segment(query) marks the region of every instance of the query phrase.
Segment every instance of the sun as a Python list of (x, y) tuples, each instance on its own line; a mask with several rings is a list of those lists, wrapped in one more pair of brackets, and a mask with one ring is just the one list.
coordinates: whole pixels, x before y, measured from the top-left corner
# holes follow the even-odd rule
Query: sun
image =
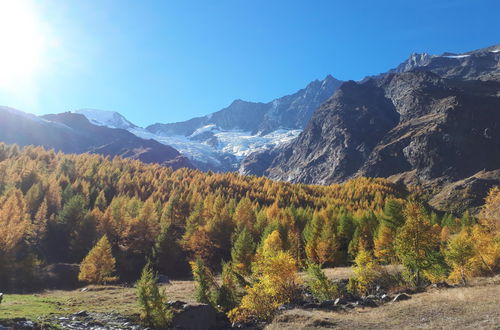
[(44, 49), (46, 42), (43, 26), (37, 16), (36, 8), (31, 0), (0, 0), (0, 87), (6, 89), (13, 88), (32, 80), (41, 66)]

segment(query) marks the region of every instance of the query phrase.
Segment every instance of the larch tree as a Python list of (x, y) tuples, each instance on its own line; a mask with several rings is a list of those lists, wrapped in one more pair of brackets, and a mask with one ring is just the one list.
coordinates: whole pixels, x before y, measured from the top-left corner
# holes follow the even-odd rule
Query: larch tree
[(118, 278), (112, 276), (115, 271), (115, 266), (116, 262), (112, 254), (111, 246), (107, 237), (108, 236), (103, 236), (96, 245), (83, 260), (80, 266), (80, 272), (78, 277), (80, 281), (84, 281), (93, 284), (103, 284), (114, 281)]
[(405, 224), (399, 229), (396, 239), (396, 253), (405, 268), (409, 273), (410, 277), (413, 277), (417, 286), (421, 284), (423, 271), (429, 269), (434, 266), (435, 260), (435, 255), (439, 248), (440, 240), (440, 228), (436, 225), (432, 225), (429, 220), (425, 211), (422, 206), (415, 202), (410, 202), (406, 207), (404, 212), (406, 220)]

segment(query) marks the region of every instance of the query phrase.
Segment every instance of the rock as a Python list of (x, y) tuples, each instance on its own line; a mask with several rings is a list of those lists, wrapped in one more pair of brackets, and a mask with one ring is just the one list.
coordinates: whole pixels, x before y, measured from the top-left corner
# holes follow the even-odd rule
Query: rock
[(429, 286), (432, 288), (451, 288), (452, 286), (445, 282), (438, 282), (440, 283), (435, 283)]
[(383, 294), (380, 298), (381, 301), (386, 302), (390, 301), (391, 299), (391, 297), (389, 295), (385, 294)]
[(169, 279), (166, 275), (160, 274), (159, 276), (158, 274), (157, 283), (160, 284), (169, 284), (171, 283)]
[(176, 313), (172, 321), (172, 328), (180, 330), (203, 330), (212, 329), (216, 327), (216, 321), (217, 313), (215, 309), (211, 306), (206, 304), (185, 304), (183, 310)]
[[(467, 58), (454, 61), (441, 61), (442, 57), (431, 57), (432, 66), (416, 65), (422, 70), (409, 70), (403, 69), (368, 78), (358, 82), (349, 81), (341, 85), (335, 93), (315, 111), (311, 119), (300, 135), (289, 143), (271, 151), (266, 150), (264, 155), (253, 154), (250, 160), (256, 171), (274, 179), (297, 183), (324, 184), (340, 183), (355, 177), (382, 177), (406, 184), (418, 184), (431, 191), (430, 205), (439, 209), (461, 213), (470, 208), (482, 205), (489, 188), (500, 184), (500, 154), (483, 150), (500, 150), (500, 96), (497, 92), (500, 88), (500, 53), (477, 51), (468, 54)], [(477, 184), (473, 185), (466, 181), (463, 189), (453, 185), (473, 177)], [(477, 64), (487, 62), (492, 65)]]
[(184, 305), (187, 305), (187, 303), (183, 301), (177, 300), (173, 301), (168, 301), (167, 304), (168, 305), (173, 308), (176, 309), (182, 309)]
[(326, 300), (322, 302), (321, 302), (319, 306), (320, 308), (325, 309), (329, 309), (336, 306), (335, 302), (337, 301), (335, 300)]
[(348, 301), (346, 299), (342, 298), (337, 298), (336, 300), (335, 298), (334, 305), (338, 306), (339, 305), (344, 305), (348, 303)]
[(373, 299), (369, 298), (365, 298), (359, 302), (359, 305), (366, 307), (376, 307), (378, 306), (376, 302)]
[(405, 293), (401, 293), (399, 294), (398, 294), (393, 298), (392, 302), (408, 300), (411, 299), (411, 296)]
[(87, 311), (83, 310), (82, 310), (78, 312), (73, 314), (74, 316), (79, 317), (84, 317), (88, 316), (88, 315)]
[(308, 309), (312, 309), (319, 308), (320, 306), (319, 304), (315, 303), (307, 303), (303, 305), (303, 308)]
[(280, 310), (281, 311), (293, 309), (294, 305), (290, 304), (284, 304), (280, 306), (279, 305), (278, 310)]
[(356, 307), (357, 305), (358, 307), (358, 302), (353, 302), (355, 303), (348, 303), (344, 305), (342, 305), (343, 308), (348, 309), (352, 309)]

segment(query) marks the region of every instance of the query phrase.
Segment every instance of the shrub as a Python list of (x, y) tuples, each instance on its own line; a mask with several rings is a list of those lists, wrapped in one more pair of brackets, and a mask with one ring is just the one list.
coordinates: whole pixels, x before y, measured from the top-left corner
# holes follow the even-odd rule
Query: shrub
[(253, 319), (262, 320), (268, 320), (274, 315), (275, 311), (279, 306), (290, 302), (297, 297), (299, 279), (297, 276), (297, 267), (294, 258), (287, 252), (280, 251), (274, 255), (262, 256), (254, 263), (254, 267), (255, 284), (247, 289), (246, 295), (242, 299), (240, 306), (230, 311), (228, 315), (231, 321), (236, 322), (245, 321)]
[(137, 296), (141, 311), (141, 320), (145, 323), (152, 327), (162, 329), (168, 327), (172, 321), (173, 315), (172, 311), (166, 306), (167, 299), (165, 293), (161, 292), (157, 284), (157, 276), (148, 263), (143, 269), (140, 280), (137, 283)]
[(452, 267), (452, 271), (449, 277), (451, 281), (456, 282), (459, 280), (465, 285), (472, 272), (474, 267), (473, 263), (473, 259), (476, 254), (474, 243), (471, 237), (466, 230), (462, 230), (459, 234), (453, 237), (449, 240), (448, 245), (444, 252), (447, 263)]
[(355, 275), (354, 277), (349, 279), (348, 290), (353, 293), (356, 293), (362, 295), (366, 295), (371, 289), (374, 285), (376, 281), (380, 276), (380, 268), (375, 262), (372, 256), (369, 252), (364, 249), (361, 249), (355, 259), (355, 266), (353, 270)]
[(328, 279), (324, 272), (321, 269), (320, 265), (314, 263), (310, 263), (307, 268), (307, 272), (310, 278), (307, 280), (307, 285), (312, 294), (313, 294), (314, 298), (321, 302), (335, 298), (338, 294), (338, 289), (336, 285), (332, 280)]

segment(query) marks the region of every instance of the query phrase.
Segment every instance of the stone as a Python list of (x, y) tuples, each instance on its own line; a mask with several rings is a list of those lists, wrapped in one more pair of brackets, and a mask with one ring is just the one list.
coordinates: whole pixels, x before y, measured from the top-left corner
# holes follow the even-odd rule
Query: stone
[(158, 274), (157, 283), (160, 284), (171, 284), (170, 280), (169, 279), (166, 275), (160, 274), (159, 276)]
[(367, 297), (359, 302), (360, 305), (366, 307), (376, 307), (378, 306), (376, 302), (372, 299)]
[(319, 306), (321, 308), (326, 309), (331, 308), (337, 305), (335, 304), (336, 300), (326, 300), (322, 302), (321, 302)]
[(167, 305), (175, 309), (182, 309), (184, 305), (188, 304), (187, 303), (183, 301), (177, 300), (173, 300), (175, 301), (169, 301), (168, 300)]
[(393, 298), (392, 302), (408, 300), (411, 299), (411, 296), (405, 293), (401, 293), (399, 294), (398, 294)]
[(343, 305), (348, 303), (348, 301), (346, 299), (342, 298), (337, 298), (336, 300), (335, 298), (334, 305)]
[(320, 306), (320, 305), (316, 303), (307, 303), (303, 305), (303, 308), (308, 309), (312, 309), (321, 307)]
[(383, 294), (380, 298), (381, 301), (386, 302), (390, 301), (391, 299), (391, 297), (389, 295), (385, 294)]
[(217, 311), (211, 306), (206, 304), (185, 304), (183, 309), (175, 314), (172, 323), (172, 329), (204, 330), (216, 328), (217, 321), (216, 323)]
[(78, 312), (73, 314), (74, 316), (79, 317), (84, 317), (88, 316), (88, 315), (87, 311), (83, 310), (82, 310)]

